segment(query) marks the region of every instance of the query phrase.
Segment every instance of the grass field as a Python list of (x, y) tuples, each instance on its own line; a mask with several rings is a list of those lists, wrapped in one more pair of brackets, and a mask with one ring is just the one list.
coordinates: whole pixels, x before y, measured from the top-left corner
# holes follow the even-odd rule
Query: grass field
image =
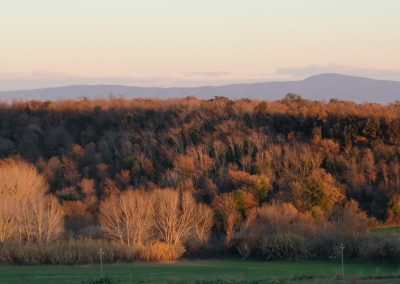
[[(293, 280), (324, 278), (328, 280), (338, 278), (340, 274), (340, 263), (336, 261), (317, 260), (297, 261), (252, 261), (230, 260), (211, 260), (199, 261), (182, 261), (172, 264), (147, 264), (139, 263), (104, 265), (103, 270), (105, 275), (122, 283), (210, 283), (226, 283), (230, 280), (247, 282), (260, 281), (259, 283), (293, 283)], [(0, 266), (0, 283), (19, 283), (40, 284), (79, 283), (90, 278), (99, 277), (101, 267), (94, 265), (81, 266)], [(385, 278), (393, 278), (400, 274), (400, 264), (388, 263), (354, 262), (345, 263), (345, 273), (347, 278), (369, 278), (374, 277)]]
[(383, 227), (375, 228), (371, 229), (371, 232), (375, 233), (386, 234), (393, 234), (400, 235), (400, 226), (395, 226), (391, 227)]

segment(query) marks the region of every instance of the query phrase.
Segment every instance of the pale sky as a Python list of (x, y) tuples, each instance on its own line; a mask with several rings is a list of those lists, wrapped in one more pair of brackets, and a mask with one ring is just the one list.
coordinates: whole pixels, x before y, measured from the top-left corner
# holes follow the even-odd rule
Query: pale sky
[(292, 79), (300, 79), (314, 74), (326, 72), (337, 72), (383, 79), (400, 80), (400, 0), (143, 0), (0, 0), (0, 90), (17, 89), (74, 83), (119, 83), (143, 85), (194, 85), (231, 82)]

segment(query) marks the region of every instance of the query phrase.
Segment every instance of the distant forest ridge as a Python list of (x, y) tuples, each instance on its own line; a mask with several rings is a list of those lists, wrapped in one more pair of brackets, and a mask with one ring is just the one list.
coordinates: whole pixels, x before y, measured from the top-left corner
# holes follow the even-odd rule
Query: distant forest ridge
[(288, 93), (293, 93), (298, 94), (307, 99), (327, 101), (334, 99), (353, 101), (359, 103), (367, 102), (388, 104), (400, 100), (400, 82), (394, 81), (378, 80), (338, 74), (321, 74), (298, 81), (287, 81), (265, 82), (238, 84), (219, 86), (185, 87), (172, 87), (168, 88), (152, 87), (145, 87), (114, 85), (81, 85), (57, 87), (29, 90), (5, 91), (0, 92), (0, 101), (5, 101), (20, 100), (24, 101), (33, 100), (51, 100), (80, 99), (84, 98), (93, 99), (106, 99), (112, 97), (122, 97), (127, 99), (138, 98), (156, 98), (160, 99), (179, 98), (194, 96), (200, 99), (211, 99), (217, 96), (222, 96), (231, 99), (239, 99), (243, 98), (263, 100), (277, 100), (281, 99)]

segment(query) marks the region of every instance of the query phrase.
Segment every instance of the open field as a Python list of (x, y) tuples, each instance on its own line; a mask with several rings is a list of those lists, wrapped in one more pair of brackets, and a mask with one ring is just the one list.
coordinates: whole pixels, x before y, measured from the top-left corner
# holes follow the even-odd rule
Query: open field
[[(229, 280), (245, 283), (294, 283), (298, 281), (302, 283), (322, 283), (320, 279), (324, 278), (329, 284), (340, 276), (340, 263), (336, 261), (319, 260), (297, 261), (263, 261), (219, 260), (199, 260), (197, 261), (182, 261), (171, 264), (148, 264), (138, 263), (105, 265), (103, 268), (104, 274), (121, 283), (234, 283)], [(100, 273), (100, 267), (95, 265), (83, 265), (81, 266), (0, 266), (0, 283), (20, 283), (39, 284), (68, 283), (72, 284), (79, 283), (90, 278), (98, 277)], [(389, 278), (378, 283), (397, 283), (395, 277), (400, 275), (400, 265), (392, 263), (352, 262), (345, 263), (345, 273), (347, 278)], [(377, 281), (366, 280), (360, 283), (377, 283)]]
[(371, 229), (371, 232), (375, 233), (384, 234), (396, 234), (400, 235), (400, 226), (394, 226), (390, 227), (383, 227), (375, 228)]

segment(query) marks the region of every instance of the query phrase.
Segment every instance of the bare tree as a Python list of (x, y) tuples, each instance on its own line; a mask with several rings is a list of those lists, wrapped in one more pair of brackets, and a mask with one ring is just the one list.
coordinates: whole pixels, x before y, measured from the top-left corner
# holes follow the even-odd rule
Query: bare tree
[(208, 241), (210, 237), (211, 228), (212, 228), (214, 220), (214, 215), (213, 211), (208, 205), (204, 204), (198, 204), (195, 213), (194, 232), (196, 237), (200, 240), (201, 244)]
[(27, 222), (31, 227), (30, 231), (32, 235), (33, 239), (47, 242), (52, 241), (58, 239), (62, 235), (63, 231), (63, 224), (64, 214), (63, 210), (58, 201), (55, 197), (51, 196), (38, 196), (35, 198), (31, 199), (28, 205), (30, 208)]
[(208, 206), (197, 204), (191, 192), (187, 191), (181, 191), (181, 192), (171, 189), (159, 189), (154, 192), (154, 197), (155, 227), (160, 239), (169, 244), (174, 245), (186, 241), (189, 236), (194, 233), (202, 240), (206, 240), (212, 225), (212, 211)]
[(17, 229), (16, 222), (15, 206), (13, 201), (12, 198), (6, 196), (0, 195), (0, 242), (2, 242), (11, 238), (15, 233)]
[(141, 190), (129, 190), (122, 195), (121, 202), (122, 217), (125, 222), (126, 226), (127, 234), (128, 238), (127, 239), (128, 245), (133, 244), (141, 244), (148, 236), (153, 224), (153, 209), (151, 205), (151, 198), (147, 197), (145, 192)]
[(192, 194), (187, 191), (180, 191), (168, 189), (158, 189), (151, 193), (140, 190), (129, 190), (119, 195), (113, 195), (101, 203), (99, 215), (101, 225), (104, 232), (112, 238), (117, 239), (123, 244), (130, 246), (143, 243), (148, 239), (152, 230), (156, 233), (156, 237), (160, 240), (170, 245), (175, 245), (179, 243), (183, 243), (190, 235), (196, 235), (202, 242), (207, 240), (213, 223), (213, 217), (212, 210), (206, 205), (201, 205), (197, 204)]
[(112, 238), (118, 239), (122, 244), (131, 245), (141, 244), (149, 235), (153, 222), (153, 208), (151, 204), (151, 199), (149, 194), (147, 197), (145, 192), (141, 190), (135, 190), (131, 189), (119, 195), (113, 195), (101, 203), (99, 216), (101, 225), (104, 232)]
[(18, 158), (10, 158), (0, 162), (0, 226), (4, 227), (4, 231), (0, 235), (0, 239), (14, 239), (25, 240), (50, 241), (59, 238), (63, 231), (63, 224), (64, 214), (62, 209), (56, 198), (47, 195), (48, 186), (46, 180), (43, 175), (39, 174), (36, 168), (32, 165)]
[(160, 239), (169, 244), (173, 244), (176, 243), (177, 235), (183, 232), (177, 232), (178, 228), (182, 228), (180, 217), (179, 202), (179, 193), (171, 189), (158, 189), (153, 193), (154, 201), (155, 223), (156, 230), (159, 235)]
[(106, 200), (100, 204), (99, 219), (103, 232), (113, 239), (118, 239), (124, 245), (126, 241), (126, 237), (124, 225), (121, 218), (120, 196), (112, 195)]

